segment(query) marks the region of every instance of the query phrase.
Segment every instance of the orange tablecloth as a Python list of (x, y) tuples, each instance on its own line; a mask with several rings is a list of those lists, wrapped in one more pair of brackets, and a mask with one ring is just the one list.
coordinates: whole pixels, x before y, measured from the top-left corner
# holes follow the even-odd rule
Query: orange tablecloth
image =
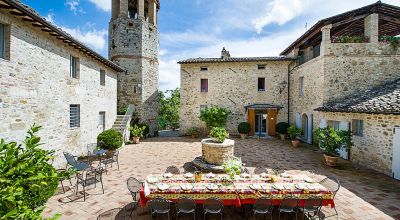
[[(306, 199), (316, 196), (323, 198), (323, 205), (334, 207), (333, 194), (318, 183), (312, 184), (313, 188), (305, 190), (303, 189), (298, 189), (298, 184), (305, 184), (301, 177), (285, 178), (275, 177), (276, 181), (272, 183), (268, 180), (256, 176), (249, 178), (245, 178), (238, 176), (236, 176), (234, 181), (229, 184), (222, 184), (222, 179), (227, 177), (227, 175), (221, 174), (213, 178), (207, 178), (203, 175), (202, 181), (196, 183), (193, 178), (186, 178), (182, 175), (176, 175), (170, 178), (164, 178), (161, 176), (157, 176), (158, 181), (157, 184), (150, 184), (146, 182), (145, 187), (140, 190), (140, 205), (145, 207), (149, 199), (159, 196), (163, 197), (169, 200), (173, 201), (183, 196), (189, 197), (195, 200), (197, 204), (202, 204), (208, 198), (213, 197), (221, 199), (225, 205), (234, 205), (239, 207), (243, 204), (254, 204), (257, 198), (262, 197), (272, 198), (271, 199), (275, 205), (279, 205), (281, 200), (286, 196), (289, 195), (297, 197), (302, 205)], [(165, 183), (170, 186), (167, 190), (162, 191), (157, 188), (158, 183)], [(181, 184), (189, 184), (193, 185), (193, 189), (185, 191), (181, 189)], [(207, 189), (207, 185), (213, 183), (219, 186), (218, 190), (211, 190)], [(258, 190), (251, 189), (250, 185), (256, 183), (262, 186), (262, 188)], [(278, 190), (275, 188), (277, 184), (287, 186), (287, 188)]]

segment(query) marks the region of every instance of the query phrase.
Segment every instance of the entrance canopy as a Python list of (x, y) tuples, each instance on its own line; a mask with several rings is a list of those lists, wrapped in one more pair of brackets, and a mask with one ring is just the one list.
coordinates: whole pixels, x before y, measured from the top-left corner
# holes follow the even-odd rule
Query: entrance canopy
[(280, 105), (278, 105), (267, 103), (255, 103), (253, 104), (252, 104), (245, 106), (246, 110), (251, 109), (257, 110), (274, 109), (281, 109), (284, 107)]

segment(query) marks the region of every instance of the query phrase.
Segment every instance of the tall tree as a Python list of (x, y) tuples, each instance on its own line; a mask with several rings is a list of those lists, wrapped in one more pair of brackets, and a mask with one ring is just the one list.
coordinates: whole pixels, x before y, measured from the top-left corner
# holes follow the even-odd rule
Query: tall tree
[(160, 105), (158, 121), (159, 125), (159, 128), (164, 129), (169, 128), (174, 130), (178, 128), (179, 128), (179, 119), (180, 97), (180, 90), (181, 89), (177, 88), (174, 90), (167, 90), (165, 93), (160, 91), (159, 94), (159, 99)]

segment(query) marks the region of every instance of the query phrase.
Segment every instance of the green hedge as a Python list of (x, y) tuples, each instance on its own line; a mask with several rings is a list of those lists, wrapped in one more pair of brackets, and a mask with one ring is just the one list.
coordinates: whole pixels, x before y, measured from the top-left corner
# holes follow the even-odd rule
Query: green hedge
[(115, 150), (121, 147), (123, 143), (123, 138), (121, 133), (115, 130), (111, 129), (109, 130), (107, 130), (99, 134), (97, 138), (97, 144), (99, 148), (104, 149), (111, 150)]

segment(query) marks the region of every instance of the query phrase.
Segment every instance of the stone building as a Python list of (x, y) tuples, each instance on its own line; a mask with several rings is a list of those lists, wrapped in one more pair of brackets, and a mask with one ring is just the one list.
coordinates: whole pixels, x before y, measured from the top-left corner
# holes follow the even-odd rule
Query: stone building
[(154, 134), (157, 129), (158, 99), (158, 75), (159, 63), (158, 59), (159, 47), (159, 35), (157, 25), (157, 15), (160, 5), (158, 0), (112, 0), (112, 16), (109, 27), (109, 59), (117, 64), (124, 69), (124, 72), (118, 75), (118, 106), (123, 107), (134, 103), (140, 121), (150, 125), (150, 134)]
[[(286, 121), (303, 129), (302, 140), (308, 143), (313, 143), (312, 130), (329, 125), (339, 129), (351, 129), (358, 132), (363, 131), (362, 135), (353, 135), (354, 146), (349, 152), (341, 151), (341, 156), (372, 168), (389, 175), (394, 175), (395, 167), (400, 171), (400, 158), (396, 158), (400, 154), (399, 137), (394, 135), (396, 127), (400, 127), (398, 89), (382, 94), (385, 98), (374, 95), (389, 85), (397, 85), (400, 77), (400, 49), (386, 40), (384, 36), (399, 36), (400, 30), (399, 7), (386, 4), (380, 2), (327, 18), (319, 21), (283, 51), (275, 62), (265, 62), (265, 75), (277, 79), (266, 79), (266, 85), (270, 82), (272, 88), (284, 88), (281, 94), (266, 90), (270, 97), (263, 95), (257, 100), (252, 99), (254, 95), (247, 96), (255, 87), (253, 65), (248, 62), (229, 62), (229, 60), (253, 60), (258, 58), (195, 58), (181, 61), (181, 118), (182, 132), (193, 126), (203, 126), (198, 119), (200, 107), (208, 103), (226, 107), (237, 106), (243, 110), (238, 119), (230, 118), (229, 131), (236, 133), (237, 122), (245, 119), (252, 114), (242, 107), (251, 104), (275, 104), (280, 105), (277, 121)], [(345, 109), (358, 103), (342, 104), (344, 100), (358, 98), (364, 95), (370, 97), (363, 102), (372, 102), (376, 99), (380, 100), (376, 105), (385, 107), (378, 110), (373, 110), (370, 104), (365, 106), (370, 111), (349, 111)], [(208, 83), (219, 87), (205, 94), (200, 91), (202, 79), (208, 79)], [(280, 117), (281, 112), (288, 112), (288, 118)], [(283, 79), (287, 80), (287, 87), (281, 87)], [(203, 67), (207, 68), (207, 72), (201, 71)], [(259, 126), (252, 122), (251, 126)], [(229, 99), (235, 99), (235, 104)], [(275, 116), (267, 114), (268, 118)], [(216, 62), (204, 62), (211, 60)], [(332, 105), (336, 108), (328, 108)]]
[[(27, 129), (34, 123), (43, 126), (43, 130), (39, 133), (44, 143), (43, 147), (57, 150), (57, 156), (62, 157), (62, 150), (78, 155), (87, 154), (86, 144), (96, 142), (97, 134), (106, 129), (111, 128), (116, 118), (117, 76), (122, 69), (118, 66), (90, 49), (44, 19), (37, 14), (30, 8), (18, 1), (10, 0), (0, 1), (0, 40), (4, 47), (1, 51), (0, 68), (0, 138), (20, 141), (25, 137)], [(57, 160), (57, 163), (61, 163), (65, 160)]]

